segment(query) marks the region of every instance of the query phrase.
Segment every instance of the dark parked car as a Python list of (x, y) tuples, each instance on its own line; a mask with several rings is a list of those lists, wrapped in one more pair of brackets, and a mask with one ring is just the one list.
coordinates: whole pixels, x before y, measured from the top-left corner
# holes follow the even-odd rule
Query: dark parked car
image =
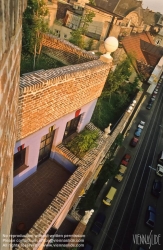
[(155, 179), (153, 183), (152, 189), (152, 193), (154, 196), (159, 197), (161, 192), (162, 186), (162, 182), (159, 180)]
[[(146, 109), (150, 110), (153, 104), (154, 100), (152, 99), (150, 99), (147, 106), (146, 105)], [(156, 93), (154, 91), (152, 97), (154, 97)]]
[(135, 147), (136, 146), (138, 142), (138, 138), (135, 137), (134, 136), (130, 142), (130, 146)]
[(146, 221), (145, 222), (147, 226), (153, 229), (155, 224), (156, 218), (156, 209), (154, 207), (150, 206), (148, 206), (147, 211), (146, 217)]
[[(93, 244), (88, 241), (85, 241), (84, 243), (84, 247), (80, 247), (80, 250), (92, 250), (93, 248)], [(84, 242), (80, 243), (83, 244), (83, 243)]]
[(98, 213), (96, 217), (90, 230), (95, 234), (98, 235), (99, 234), (101, 230), (103, 225), (106, 218), (106, 216), (102, 213)]
[(137, 138), (138, 137), (141, 135), (142, 129), (141, 128), (137, 128), (134, 134)]

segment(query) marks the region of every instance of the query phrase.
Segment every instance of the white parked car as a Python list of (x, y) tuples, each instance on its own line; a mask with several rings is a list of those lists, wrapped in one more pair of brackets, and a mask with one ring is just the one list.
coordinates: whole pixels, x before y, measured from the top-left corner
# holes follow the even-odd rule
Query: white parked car
[(145, 122), (144, 121), (140, 121), (139, 125), (138, 123), (138, 128), (143, 129), (145, 124)]

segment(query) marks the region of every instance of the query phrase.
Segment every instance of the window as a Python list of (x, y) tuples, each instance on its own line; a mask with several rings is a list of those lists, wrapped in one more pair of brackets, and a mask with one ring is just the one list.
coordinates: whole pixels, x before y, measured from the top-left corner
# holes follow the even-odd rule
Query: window
[(20, 167), (25, 164), (25, 160), (26, 148), (21, 150), (17, 153), (15, 154), (14, 155), (14, 170), (18, 169)]
[(67, 122), (65, 131), (64, 136), (63, 140), (64, 139), (65, 139), (69, 136), (75, 132), (76, 132), (79, 121), (80, 121), (81, 115), (79, 115), (79, 116)]
[(64, 34), (64, 38), (67, 38), (67, 36), (68, 35)]

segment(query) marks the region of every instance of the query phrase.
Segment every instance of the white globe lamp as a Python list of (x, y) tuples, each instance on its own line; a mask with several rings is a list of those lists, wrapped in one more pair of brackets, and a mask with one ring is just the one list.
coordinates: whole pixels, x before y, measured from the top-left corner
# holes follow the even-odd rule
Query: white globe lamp
[(111, 58), (110, 54), (115, 51), (118, 47), (118, 42), (117, 38), (111, 36), (109, 37), (104, 41), (104, 45), (107, 52), (105, 55), (107, 55), (107, 57)]
[(117, 38), (111, 36), (107, 38), (104, 42), (104, 46), (107, 52), (105, 53), (107, 54), (105, 54), (100, 57), (101, 60), (105, 62), (109, 62), (112, 61), (112, 58), (110, 54), (115, 51), (118, 47), (118, 42)]

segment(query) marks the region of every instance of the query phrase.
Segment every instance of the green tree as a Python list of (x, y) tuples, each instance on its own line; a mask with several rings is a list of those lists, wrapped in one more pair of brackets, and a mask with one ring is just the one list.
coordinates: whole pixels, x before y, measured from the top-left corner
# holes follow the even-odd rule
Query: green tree
[(82, 34), (85, 35), (88, 29), (89, 25), (89, 24), (93, 22), (93, 17), (95, 17), (95, 13), (93, 11), (87, 10), (86, 10), (84, 15), (83, 15), (81, 20)]
[(108, 160), (109, 162), (113, 160), (115, 151), (116, 150), (118, 146), (122, 146), (122, 143), (124, 139), (122, 134), (121, 133), (119, 134), (118, 135), (110, 148), (109, 152), (109, 156)]
[(95, 0), (89, 0), (89, 4), (95, 6), (96, 4)]
[(122, 90), (123, 90), (130, 96), (132, 96), (136, 89), (139, 90), (140, 89), (139, 86), (139, 78), (137, 77), (135, 77), (134, 81), (131, 83), (127, 83), (123, 85), (125, 86), (122, 86)]
[(47, 31), (48, 29), (48, 23), (46, 19), (46, 18), (48, 14), (48, 9), (46, 5), (44, 0), (28, 0), (26, 9), (23, 16), (22, 28), (23, 32), (22, 39), (22, 50), (32, 54), (34, 55), (33, 68), (34, 69), (35, 69), (36, 55), (40, 54), (42, 46), (42, 41), (43, 33)]
[(70, 42), (77, 46), (81, 48), (84, 48), (84, 42), (82, 36), (82, 29), (80, 28), (71, 32), (71, 36), (69, 40)]
[(85, 45), (84, 43), (84, 39), (83, 37), (86, 33), (88, 29), (89, 25), (93, 20), (93, 18), (95, 15), (93, 11), (90, 11), (88, 9), (82, 17), (81, 22), (81, 27), (76, 30), (75, 30), (71, 32), (71, 36), (69, 40), (70, 42), (83, 49)]
[(131, 75), (132, 71), (131, 59), (129, 58), (127, 58), (124, 60), (118, 65), (117, 66), (114, 72), (111, 71), (109, 74), (105, 84), (104, 90), (102, 94), (102, 98), (103, 97), (109, 96), (114, 92), (122, 85), (125, 80), (128, 80), (129, 76)]
[(90, 51), (92, 49), (93, 43), (93, 39), (92, 38), (88, 40), (90, 41), (87, 42), (87, 45), (86, 50)]

